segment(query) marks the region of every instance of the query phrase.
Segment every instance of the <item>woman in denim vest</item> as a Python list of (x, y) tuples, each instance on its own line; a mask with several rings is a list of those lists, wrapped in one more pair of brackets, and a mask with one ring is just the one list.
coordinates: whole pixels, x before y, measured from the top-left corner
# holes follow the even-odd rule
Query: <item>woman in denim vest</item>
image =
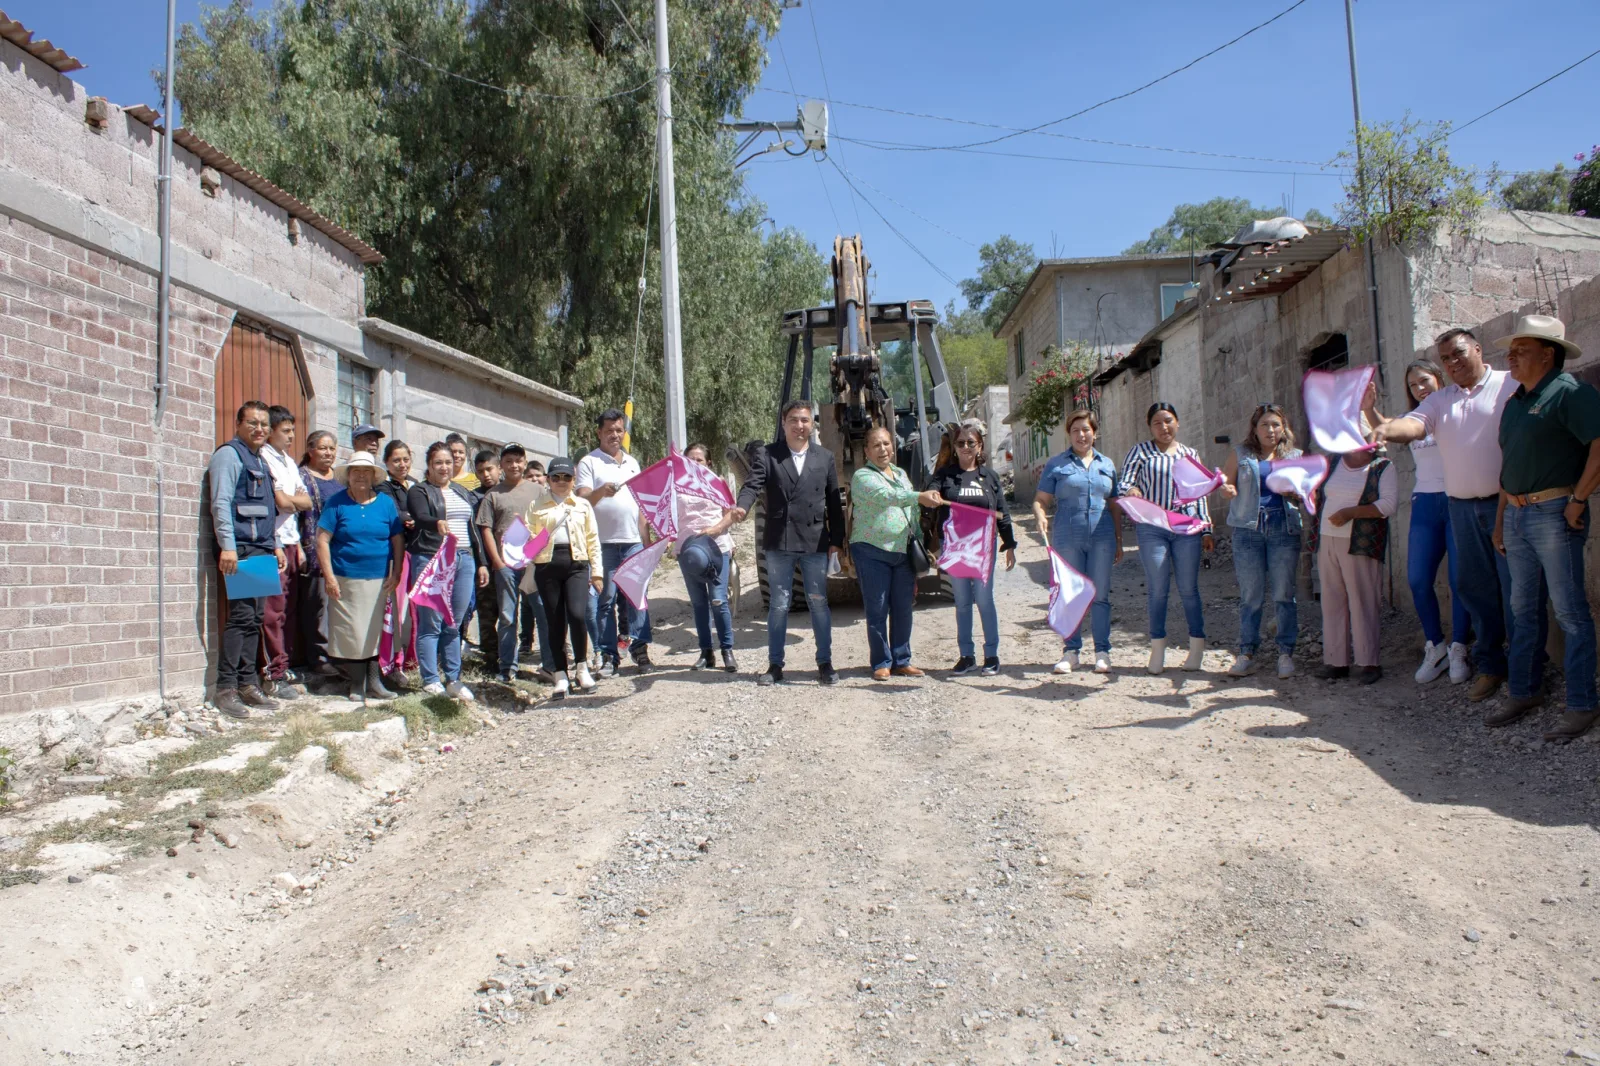
[(1227, 519), (1232, 535), (1234, 563), (1240, 591), (1240, 651), (1228, 673), (1236, 678), (1250, 675), (1258, 668), (1257, 653), (1265, 596), (1269, 583), (1276, 609), (1279, 678), (1292, 677), (1298, 629), (1296, 579), (1300, 555), (1303, 521), (1298, 497), (1272, 491), (1264, 483), (1273, 461), (1301, 456), (1281, 405), (1265, 402), (1254, 409), (1245, 441), (1224, 468), (1224, 495), (1231, 499)]
[[(1105, 674), (1110, 672), (1110, 616), (1109, 595), (1112, 566), (1123, 556), (1120, 512), (1110, 504), (1117, 494), (1117, 473), (1113, 461), (1095, 448), (1099, 421), (1089, 409), (1076, 409), (1068, 416), (1066, 430), (1070, 448), (1046, 461), (1041, 472), (1033, 507), (1041, 536), (1072, 567), (1089, 578), (1096, 590), (1089, 617), (1096, 653), (1094, 672)], [(1078, 667), (1083, 638), (1082, 625), (1065, 642), (1062, 656), (1053, 672), (1063, 675)], [(1047, 517), (1045, 508), (1054, 505), (1053, 515)]]

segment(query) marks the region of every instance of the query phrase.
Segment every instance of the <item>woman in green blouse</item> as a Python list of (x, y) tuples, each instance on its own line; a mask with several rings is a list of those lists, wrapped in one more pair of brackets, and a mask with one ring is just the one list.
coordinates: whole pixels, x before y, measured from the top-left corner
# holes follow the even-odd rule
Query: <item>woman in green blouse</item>
[(923, 671), (911, 665), (911, 634), (915, 576), (908, 554), (909, 538), (921, 536), (916, 507), (937, 508), (945, 503), (937, 491), (916, 492), (906, 472), (893, 464), (894, 440), (887, 427), (875, 427), (869, 431), (864, 444), (868, 464), (856, 471), (851, 483), (853, 522), (850, 549), (863, 597), (873, 678), (881, 681), (893, 676), (923, 677)]

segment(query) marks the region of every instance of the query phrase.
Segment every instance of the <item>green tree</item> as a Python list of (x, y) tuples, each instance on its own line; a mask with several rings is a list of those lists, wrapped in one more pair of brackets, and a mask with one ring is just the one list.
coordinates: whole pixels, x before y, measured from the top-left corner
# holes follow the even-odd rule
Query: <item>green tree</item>
[[(1123, 255), (1150, 255), (1194, 249), (1201, 252), (1214, 244), (1230, 240), (1244, 227), (1257, 220), (1278, 217), (1284, 214), (1282, 207), (1254, 207), (1247, 198), (1218, 197), (1198, 204), (1181, 204), (1175, 207), (1166, 222), (1152, 231), (1149, 237), (1128, 247)], [(1305, 222), (1320, 225), (1331, 225), (1333, 220), (1318, 209), (1310, 208), (1300, 219)]]
[(1557, 213), (1569, 213), (1568, 203), (1573, 175), (1559, 162), (1552, 170), (1527, 172), (1518, 175), (1499, 189), (1497, 196), (1505, 209)]
[(970, 308), (957, 312), (953, 300), (948, 302), (936, 330), (939, 345), (954, 389), (962, 401), (990, 385), (1005, 384), (1007, 380), (1005, 342), (994, 336), (992, 331), (985, 323), (982, 313)]
[(969, 309), (980, 313), (985, 326), (991, 331), (996, 329), (1020, 297), (1038, 261), (1031, 244), (1020, 242), (1008, 235), (1002, 235), (994, 241), (983, 245), (979, 251), (979, 270), (976, 277), (963, 280), (959, 284)]
[[(1472, 231), (1489, 200), (1476, 170), (1454, 164), (1448, 152), (1449, 123), (1425, 124), (1406, 116), (1403, 120), (1359, 127), (1361, 165), (1347, 181), (1341, 221), (1363, 242), (1379, 235), (1399, 246), (1446, 224), (1463, 233)], [(1357, 155), (1354, 143), (1340, 157), (1353, 164)], [(1496, 182), (1492, 173), (1485, 184), (1491, 186)]]
[(1600, 145), (1594, 145), (1588, 153), (1579, 152), (1575, 156), (1580, 168), (1573, 177), (1569, 195), (1568, 206), (1573, 214), (1600, 219)]
[[(647, 0), (277, 0), (256, 10), (250, 0), (234, 0), (183, 29), (177, 89), (187, 126), (380, 248), (389, 259), (368, 274), (368, 306), (377, 314), (605, 406), (636, 396), (635, 448), (648, 458), (665, 450), (656, 219), (649, 193), (655, 183), (652, 6)], [(669, 8), (675, 47), (674, 111), (686, 384), (691, 432), (714, 448), (770, 434), (781, 347), (777, 326), (782, 310), (814, 303), (827, 275), (817, 251), (793, 231), (763, 234), (764, 207), (745, 191), (716, 120), (738, 110), (763, 69), (765, 38), (778, 28), (778, 0), (707, 0)], [(636, 358), (634, 341), (641, 260), (649, 282)]]

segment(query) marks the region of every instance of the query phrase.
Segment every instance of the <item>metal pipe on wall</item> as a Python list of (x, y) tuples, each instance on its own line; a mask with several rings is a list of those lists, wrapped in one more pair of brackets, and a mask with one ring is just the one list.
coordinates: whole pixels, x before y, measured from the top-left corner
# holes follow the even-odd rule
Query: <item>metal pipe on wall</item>
[(164, 481), (162, 447), (162, 421), (168, 386), (171, 304), (171, 250), (172, 138), (174, 122), (174, 96), (176, 0), (167, 0), (162, 143), (158, 171), (160, 260), (158, 287), (158, 344), (154, 420), (157, 520), (156, 535), (157, 625), (157, 676), (159, 697), (166, 699), (164, 524)]

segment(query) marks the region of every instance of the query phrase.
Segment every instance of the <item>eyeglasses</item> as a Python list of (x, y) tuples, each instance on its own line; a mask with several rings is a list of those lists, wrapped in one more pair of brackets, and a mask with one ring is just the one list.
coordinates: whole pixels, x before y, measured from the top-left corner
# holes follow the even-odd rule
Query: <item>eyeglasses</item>
[(573, 475), (548, 475), (547, 480), (552, 482), (559, 481), (569, 481), (573, 480)]
[(244, 427), (252, 429), (270, 429), (270, 422), (264, 421), (247, 420), (241, 423)]
[(975, 448), (979, 447), (979, 441), (969, 439), (967, 440), (959, 440), (955, 443), (957, 448)]

